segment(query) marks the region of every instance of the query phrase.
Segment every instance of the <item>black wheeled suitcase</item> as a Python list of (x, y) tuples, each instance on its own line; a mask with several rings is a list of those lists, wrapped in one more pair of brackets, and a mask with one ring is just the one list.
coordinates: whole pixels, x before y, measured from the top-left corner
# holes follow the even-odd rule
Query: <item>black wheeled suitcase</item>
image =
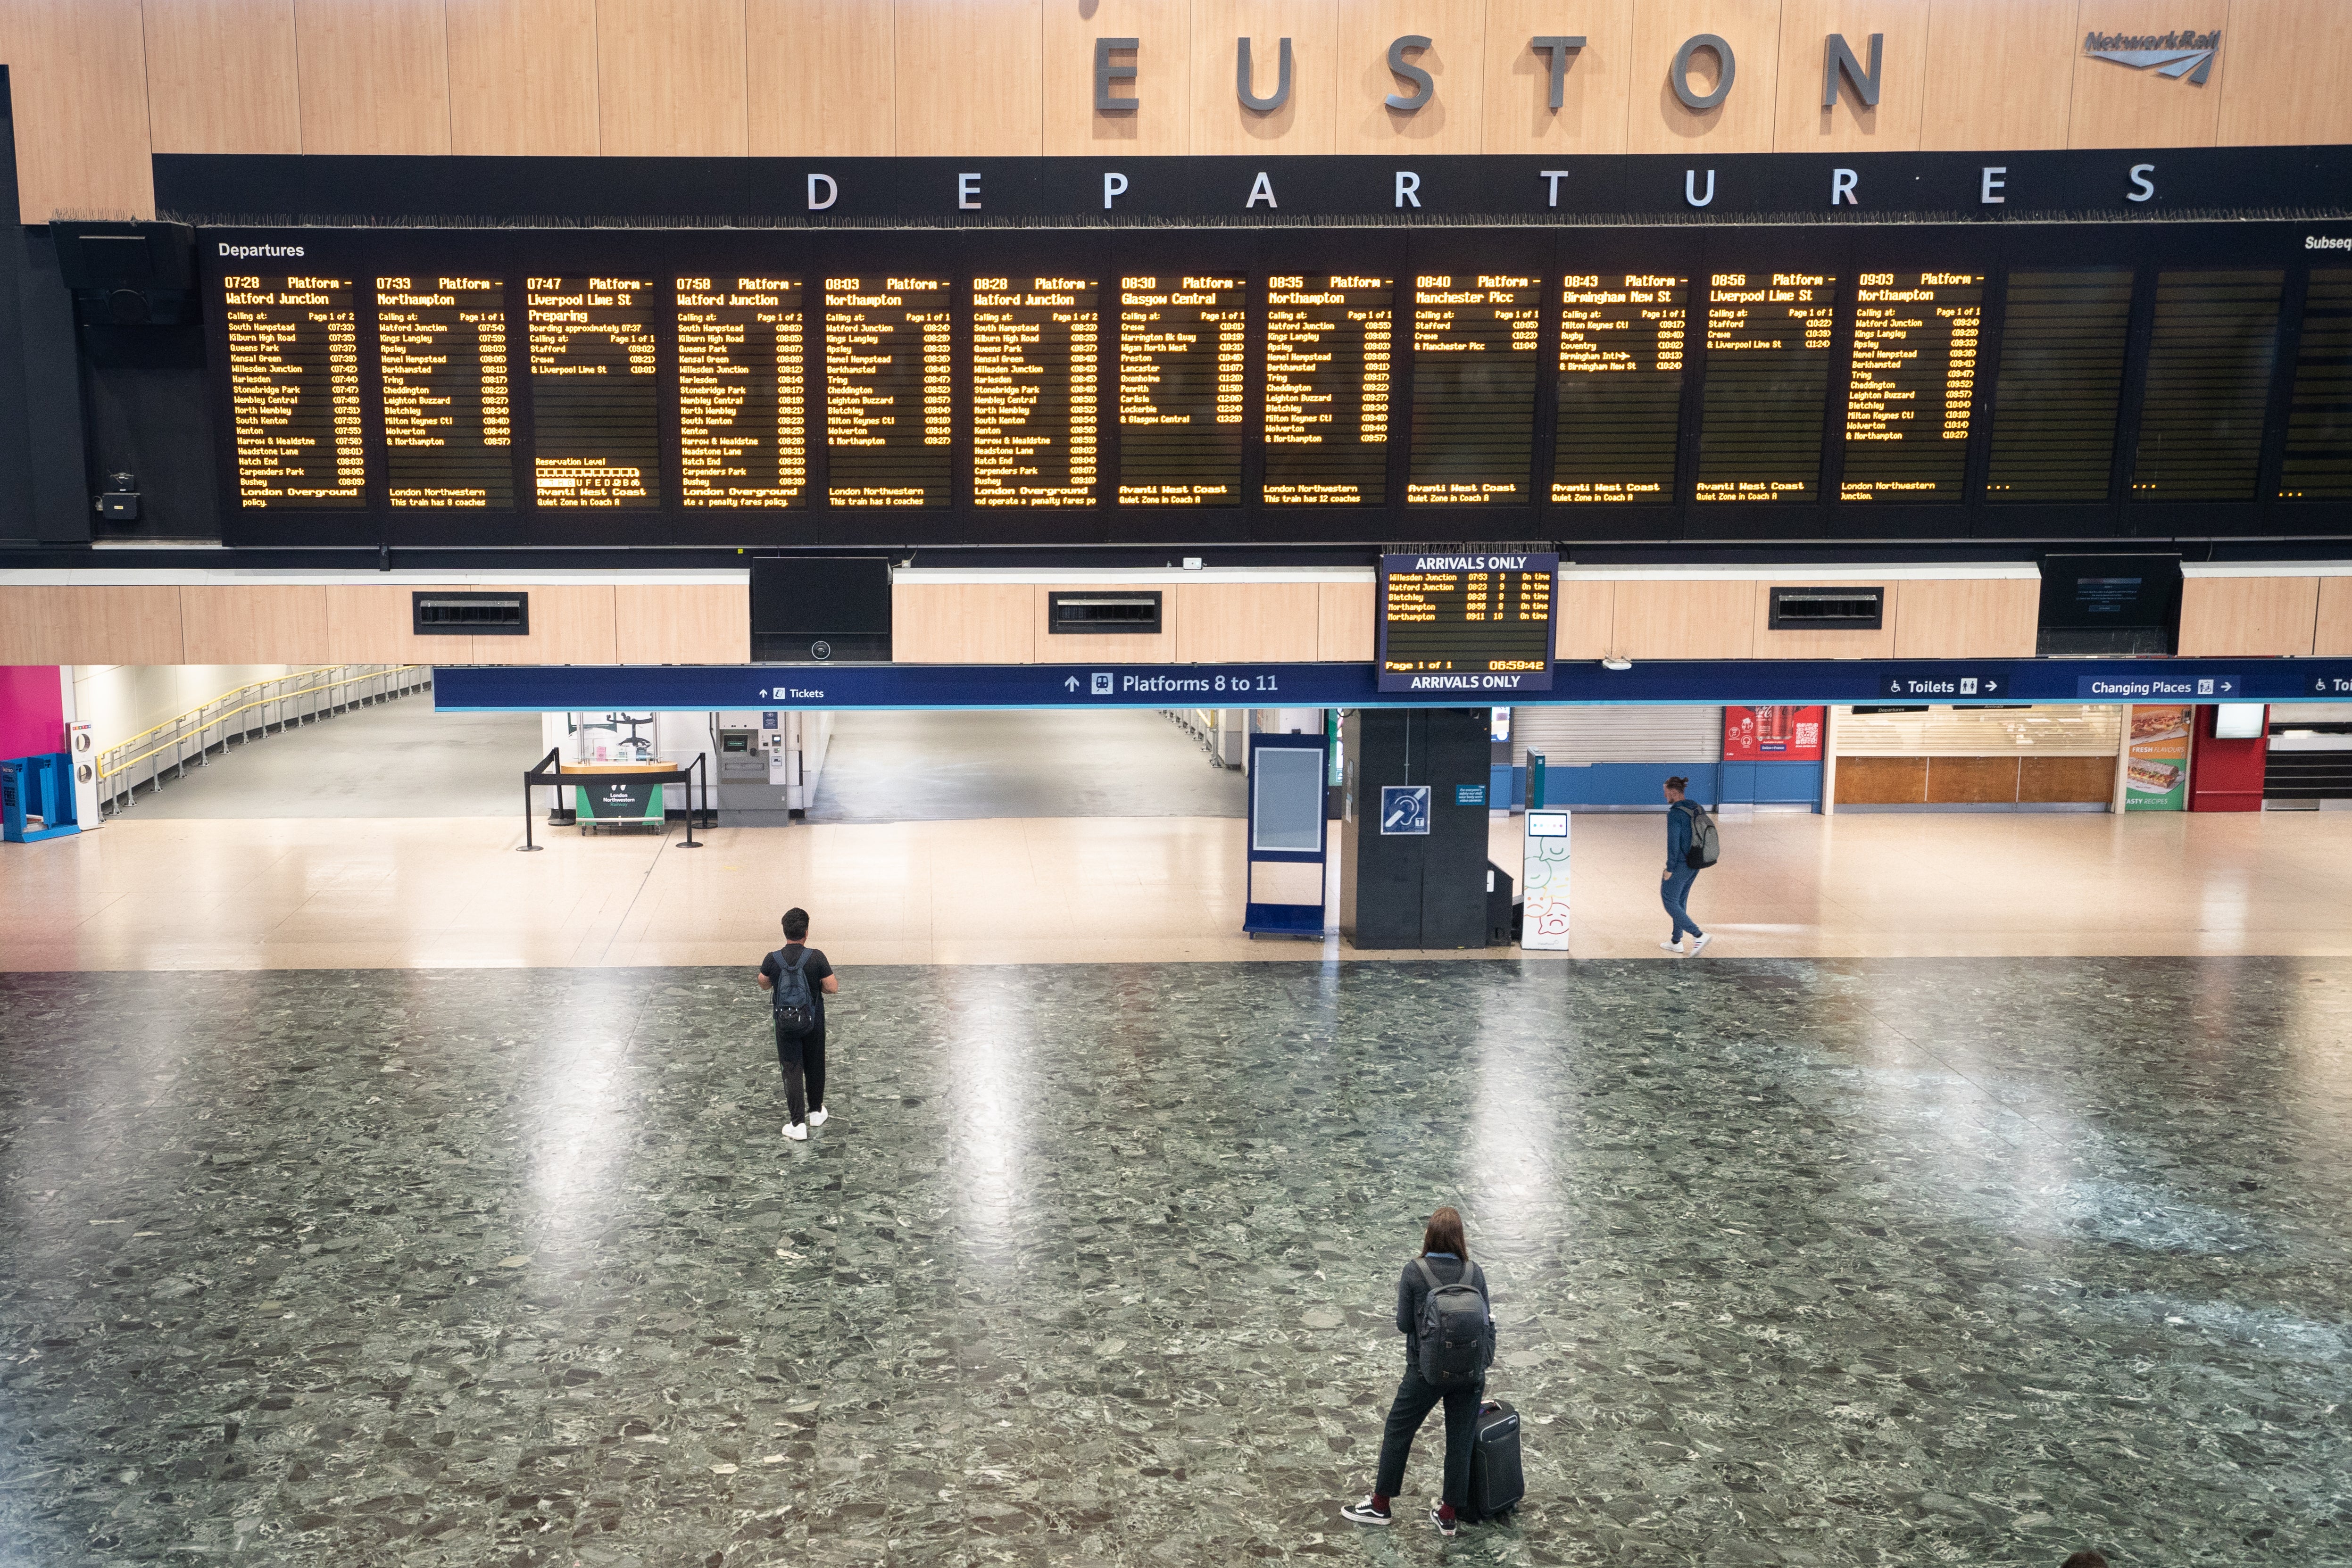
[(1475, 1426), (1465, 1517), (1473, 1523), (1495, 1522), (1519, 1505), (1524, 1496), (1518, 1415), (1510, 1404), (1497, 1400), (1483, 1400)]

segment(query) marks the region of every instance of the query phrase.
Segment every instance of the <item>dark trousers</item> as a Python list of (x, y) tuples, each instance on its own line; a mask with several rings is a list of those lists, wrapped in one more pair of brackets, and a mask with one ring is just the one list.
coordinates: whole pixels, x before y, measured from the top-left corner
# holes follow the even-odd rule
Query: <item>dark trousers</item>
[(1683, 867), (1674, 869), (1672, 875), (1662, 882), (1662, 900), (1673, 924), (1672, 939), (1678, 940), (1686, 930), (1694, 937), (1704, 935), (1687, 912), (1687, 899), (1698, 874), (1697, 869)]
[(1391, 1499), (1401, 1493), (1407, 1459), (1415, 1436), (1431, 1410), (1442, 1401), (1445, 1410), (1446, 1446), (1442, 1499), (1460, 1510), (1465, 1504), (1475, 1425), (1483, 1391), (1481, 1385), (1441, 1390), (1423, 1381), (1415, 1366), (1409, 1363), (1387, 1416), (1374, 1491)]
[(779, 1026), (776, 1035), (777, 1051), (786, 1093), (790, 1121), (796, 1124), (804, 1122), (810, 1110), (823, 1110), (825, 1072), (825, 1037), (823, 1024), (807, 1035), (788, 1035)]

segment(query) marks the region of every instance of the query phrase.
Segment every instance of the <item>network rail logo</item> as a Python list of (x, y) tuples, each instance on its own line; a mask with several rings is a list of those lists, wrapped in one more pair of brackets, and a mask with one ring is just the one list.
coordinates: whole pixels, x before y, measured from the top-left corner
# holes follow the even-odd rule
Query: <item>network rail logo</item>
[(2221, 42), (2221, 30), (2206, 33), (2177, 31), (2156, 35), (2105, 34), (2094, 31), (2085, 36), (2085, 55), (2140, 70), (2155, 69), (2161, 76), (2176, 78), (2185, 77), (2193, 84), (2205, 85)]

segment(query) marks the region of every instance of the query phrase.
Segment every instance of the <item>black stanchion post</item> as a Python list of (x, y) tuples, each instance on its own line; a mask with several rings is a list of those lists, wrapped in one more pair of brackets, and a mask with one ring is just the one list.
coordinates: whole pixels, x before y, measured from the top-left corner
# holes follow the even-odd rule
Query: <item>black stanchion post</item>
[[(686, 838), (680, 848), (698, 848), (702, 847), (693, 837), (695, 822), (693, 776), (689, 770), (680, 769), (678, 776), (686, 806)], [(698, 756), (697, 762), (702, 758)]]

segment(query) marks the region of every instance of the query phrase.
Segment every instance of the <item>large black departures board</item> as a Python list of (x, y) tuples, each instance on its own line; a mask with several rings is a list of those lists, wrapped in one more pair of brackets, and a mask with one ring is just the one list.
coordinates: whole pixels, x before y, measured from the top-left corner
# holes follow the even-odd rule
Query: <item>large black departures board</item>
[(1570, 541), (2307, 537), (2339, 531), (2352, 470), (2352, 225), (2230, 224), (1586, 228), (1070, 231), (206, 229), (201, 232), (212, 433), (228, 540), (255, 545), (814, 545), (1343, 543), (1438, 537)]
[(1380, 690), (1387, 691), (1462, 691), (1467, 694), (1549, 690), (1558, 554), (1391, 554), (1382, 556), (1377, 647)]

